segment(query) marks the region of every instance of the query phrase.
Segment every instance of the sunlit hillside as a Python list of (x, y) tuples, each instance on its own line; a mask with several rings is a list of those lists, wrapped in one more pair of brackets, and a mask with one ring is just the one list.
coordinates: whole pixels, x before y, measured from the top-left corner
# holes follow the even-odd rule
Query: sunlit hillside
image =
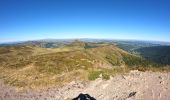
[(96, 43), (84, 42), (76, 40), (72, 42), (68, 43), (56, 48), (44, 48), (37, 46), (25, 45), (1, 46), (0, 49), (0, 54), (1, 52), (0, 59), (0, 73), (1, 71), (0, 78), (6, 83), (18, 87), (19, 89), (34, 88), (32, 89), (41, 88), (45, 88), (47, 87), (61, 85), (65, 83), (69, 82), (73, 80), (93, 80), (99, 76), (102, 72), (106, 79), (111, 75), (126, 72), (130, 69), (136, 69), (147, 70), (148, 66), (152, 66), (155, 64), (148, 61), (139, 56), (131, 54), (119, 48), (113, 44), (109, 43)]

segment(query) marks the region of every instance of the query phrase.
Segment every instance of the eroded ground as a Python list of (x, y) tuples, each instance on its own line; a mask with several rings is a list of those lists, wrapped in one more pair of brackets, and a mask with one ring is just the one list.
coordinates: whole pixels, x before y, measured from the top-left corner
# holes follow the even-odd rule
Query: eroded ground
[(69, 99), (73, 98), (77, 96), (81, 93), (87, 93), (92, 96), (98, 100), (169, 100), (170, 96), (170, 73), (151, 72), (147, 72), (131, 71), (130, 73), (122, 75), (118, 75), (114, 77), (112, 77), (108, 80), (102, 80), (102, 78), (99, 78), (94, 81), (88, 82), (74, 81), (62, 87), (56, 87), (50, 88), (46, 90), (36, 91), (30, 90), (21, 92), (17, 92), (14, 87), (12, 87), (5, 85), (1, 83), (0, 88), (0, 100), (62, 100)]

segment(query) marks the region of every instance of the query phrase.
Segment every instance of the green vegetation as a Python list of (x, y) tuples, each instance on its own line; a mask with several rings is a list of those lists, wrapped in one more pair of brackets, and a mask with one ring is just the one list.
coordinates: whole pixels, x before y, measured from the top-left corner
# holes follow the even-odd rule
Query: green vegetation
[(107, 68), (94, 69), (88, 70), (89, 74), (88, 75), (88, 79), (90, 80), (94, 80), (100, 77), (101, 74), (102, 79), (108, 80), (109, 78), (110, 80), (110, 76), (114, 76), (121, 73), (125, 73), (129, 71), (130, 70), (126, 67), (120, 68), (122, 67), (116, 67), (118, 68), (105, 69)]
[(113, 65), (114, 66), (118, 66), (122, 64), (121, 60), (118, 58), (117, 59), (118, 56), (114, 54), (109, 54), (111, 55), (106, 55), (106, 57), (107, 61)]
[(143, 56), (145, 59), (158, 63), (156, 64), (165, 65), (170, 65), (170, 46), (155, 46), (153, 47), (148, 47), (137, 49), (136, 51), (140, 53), (142, 57)]
[(157, 71), (169, 71), (169, 67), (160, 67), (156, 64), (151, 61), (142, 58), (142, 57), (131, 54), (113, 45), (105, 43), (98, 43), (82, 42), (77, 40), (70, 43), (63, 44), (63, 42), (61, 47), (53, 48), (41, 48), (38, 46), (25, 45), (5, 46), (0, 46), (0, 79), (4, 80), (5, 83), (18, 87), (20, 89), (25, 89), (29, 88), (36, 89), (65, 84), (73, 80), (94, 80), (100, 76), (101, 74), (103, 79), (109, 79), (110, 77), (120, 73), (125, 73), (131, 70), (136, 70), (144, 71), (148, 70)]
[(94, 80), (98, 78), (99, 78), (99, 76), (101, 73), (101, 71), (90, 71), (88, 77), (89, 80)]
[(142, 42), (138, 41), (139, 42), (136, 41), (132, 42), (134, 41), (129, 42), (131, 41), (127, 42), (129, 41), (120, 41), (116, 43), (117, 46), (122, 49), (131, 53), (136, 53), (136, 51), (134, 50), (145, 47), (158, 46), (158, 44), (154, 44), (146, 42), (144, 42), (140, 41)]

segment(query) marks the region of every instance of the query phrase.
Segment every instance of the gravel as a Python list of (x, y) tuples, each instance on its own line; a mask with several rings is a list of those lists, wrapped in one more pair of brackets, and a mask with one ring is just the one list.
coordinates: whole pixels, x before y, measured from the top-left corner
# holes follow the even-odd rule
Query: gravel
[(1, 81), (0, 86), (0, 100), (66, 100), (71, 99), (76, 97), (81, 93), (88, 94), (98, 100), (169, 100), (170, 96), (170, 73), (150, 72), (142, 72), (135, 70), (123, 75), (118, 75), (114, 77), (112, 77), (108, 80), (104, 80), (101, 78), (99, 78), (94, 81), (85, 82), (83, 81), (73, 81), (67, 84), (62, 87), (52, 87), (45, 90), (36, 91), (32, 90), (22, 91), (16, 91), (14, 87), (6, 85), (4, 85)]

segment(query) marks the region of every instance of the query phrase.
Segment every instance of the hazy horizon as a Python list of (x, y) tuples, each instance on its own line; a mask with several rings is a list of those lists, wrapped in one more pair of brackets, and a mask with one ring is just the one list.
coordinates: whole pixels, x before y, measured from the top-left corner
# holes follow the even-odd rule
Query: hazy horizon
[(107, 39), (137, 40), (152, 41), (157, 41), (170, 42), (170, 12), (170, 1), (166, 0), (104, 0), (1, 0), (0, 3), (0, 38), (0, 43), (22, 41), (34, 40), (47, 39), (74, 39), (78, 38)]
[(60, 41), (64, 40), (68, 41), (66, 40), (81, 40), (79, 41), (87, 39), (88, 40), (106, 40), (110, 41), (108, 40), (112, 41), (116, 41), (114, 42), (119, 41), (124, 41), (129, 42), (127, 41), (132, 42), (130, 41), (138, 42), (136, 41), (141, 42), (147, 42), (154, 43), (155, 41), (155, 44), (160, 43), (166, 43), (170, 44), (170, 41), (166, 41), (152, 40), (143, 40), (129, 39), (120, 39), (106, 38), (46, 38), (42, 39), (38, 39), (26, 40), (19, 40), (13, 41), (1, 42), (0, 40), (0, 44), (8, 44), (9, 42), (9, 44), (13, 43), (11, 44), (15, 43), (19, 43), (33, 41), (50, 41), (51, 39), (51, 41), (55, 40), (53, 41), (58, 40), (62, 40)]

